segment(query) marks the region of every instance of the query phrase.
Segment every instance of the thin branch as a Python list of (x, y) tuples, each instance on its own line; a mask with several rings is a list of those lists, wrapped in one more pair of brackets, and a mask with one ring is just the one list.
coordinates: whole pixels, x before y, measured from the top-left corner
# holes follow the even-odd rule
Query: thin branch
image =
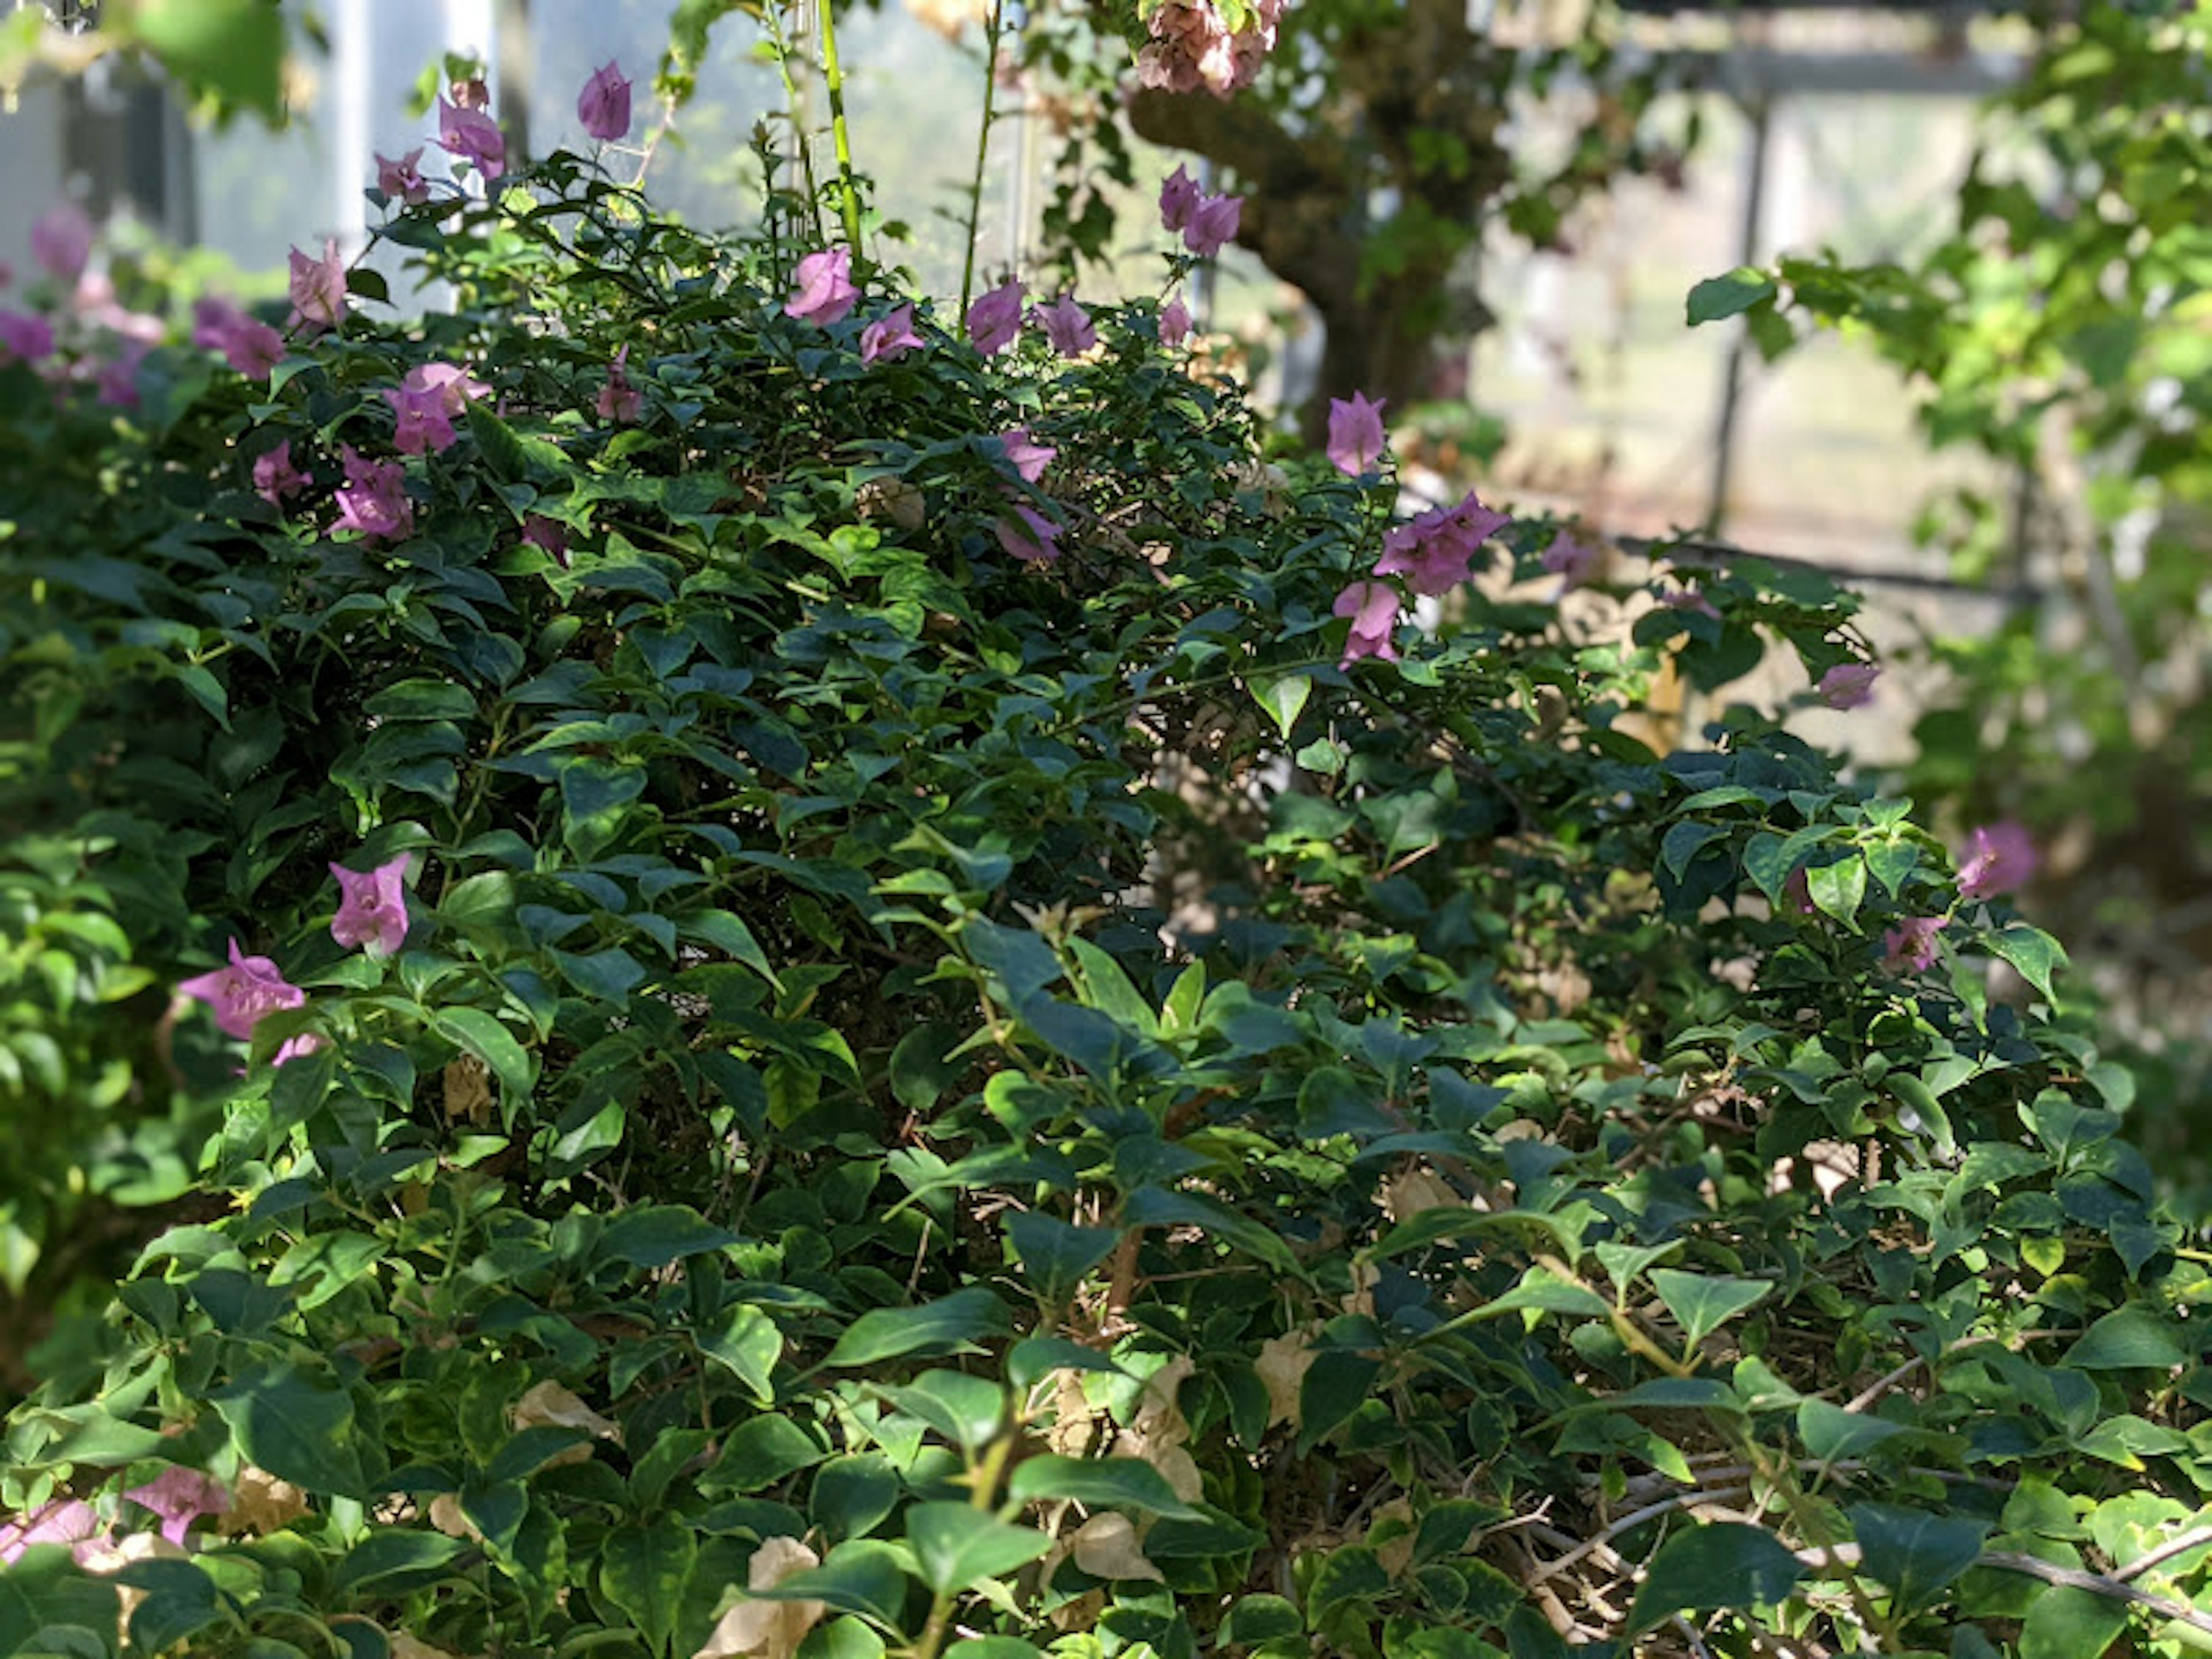
[(2116, 1578), (2049, 1562), (2030, 1555), (2007, 1552), (1984, 1553), (1977, 1565), (2036, 1577), (2055, 1585), (2081, 1589), (2140, 1607), (2212, 1636), (2212, 1617), (2182, 1601), (2139, 1589)]
[(2137, 1559), (2115, 1569), (2111, 1577), (2121, 1583), (2148, 1571), (2176, 1556), (2212, 1541), (2212, 1526), (2193, 1528), (2175, 1536)]
[(1614, 1520), (1596, 1534), (1560, 1557), (1540, 1565), (1530, 1582), (1539, 1582), (1561, 1573), (1590, 1554), (1608, 1548), (1613, 1539), (1666, 1513), (1695, 1504), (1749, 1497), (1748, 1486), (1710, 1488), (1701, 1487), (1642, 1506)]

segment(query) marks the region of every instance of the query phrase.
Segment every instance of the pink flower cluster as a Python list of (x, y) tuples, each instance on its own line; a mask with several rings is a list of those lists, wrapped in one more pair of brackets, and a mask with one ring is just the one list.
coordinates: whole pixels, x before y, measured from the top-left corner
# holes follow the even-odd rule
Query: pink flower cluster
[(258, 319), (235, 304), (221, 297), (210, 296), (195, 302), (193, 344), (220, 352), (234, 370), (246, 379), (266, 381), (283, 354), (283, 338), (274, 327)]
[(1097, 330), (1087, 311), (1070, 295), (1063, 295), (1048, 305), (1040, 305), (1033, 309), (1033, 316), (1044, 331), (1052, 349), (1063, 358), (1072, 358), (1082, 356), (1097, 345)]
[(289, 293), (294, 309), (287, 326), (312, 332), (340, 327), (346, 311), (345, 264), (335, 240), (326, 240), (323, 255), (318, 259), (293, 246), (289, 253)]
[(980, 355), (992, 356), (1011, 344), (1019, 333), (1024, 313), (1025, 287), (1018, 277), (1010, 277), (1006, 282), (975, 299), (969, 307), (965, 320), (969, 340)]
[(600, 418), (612, 423), (625, 424), (637, 421), (643, 406), (643, 395), (630, 382), (627, 374), (628, 344), (620, 348), (609, 367), (607, 380), (598, 395), (594, 407)]
[(1243, 198), (1204, 192), (1182, 164), (1164, 183), (1158, 198), (1163, 228), (1182, 235), (1186, 248), (1198, 258), (1211, 258), (1236, 236), (1240, 227)]
[(406, 495), (404, 467), (396, 461), (374, 461), (363, 457), (349, 445), (341, 445), (341, 457), (347, 481), (335, 494), (340, 514), (334, 528), (355, 530), (367, 540), (401, 541), (413, 532), (413, 505)]
[(408, 372), (399, 387), (386, 389), (381, 394), (395, 413), (394, 447), (404, 453), (441, 453), (457, 440), (453, 418), (462, 413), (470, 399), (487, 395), (489, 388), (457, 365), (441, 362), (417, 366)]
[(411, 208), (428, 201), (429, 188), (418, 167), (424, 148), (419, 146), (394, 159), (378, 154), (374, 155), (377, 174), (377, 187), (389, 201), (396, 200)]
[(1472, 563), (1487, 541), (1510, 523), (1510, 516), (1486, 507), (1473, 492), (1455, 506), (1434, 507), (1386, 533), (1383, 553), (1375, 567), (1376, 575), (1401, 575), (1415, 593), (1439, 597), (1470, 578)]
[(1138, 54), (1137, 69), (1141, 86), (1185, 94), (1203, 88), (1223, 99), (1252, 82), (1274, 45), (1285, 0), (1250, 0), (1249, 26), (1235, 31), (1211, 0), (1165, 0), (1146, 21), (1151, 40)]
[[(257, 1025), (270, 1014), (303, 1006), (306, 992), (287, 981), (270, 957), (245, 955), (234, 937), (228, 943), (229, 966), (179, 982), (179, 994), (209, 1005), (219, 1030), (234, 1038), (249, 1039)], [(368, 872), (356, 872), (334, 863), (328, 866), (339, 884), (341, 899), (330, 927), (333, 937), (343, 946), (362, 949), (376, 957), (393, 953), (404, 943), (408, 927), (404, 881), (410, 855), (404, 854)], [(277, 1050), (271, 1063), (279, 1065), (322, 1048), (324, 1039), (313, 1032), (303, 1032), (287, 1040)], [(161, 1514), (162, 1505), (141, 1498)]]
[[(38, 311), (0, 310), (0, 364), (21, 363), (58, 387), (70, 380), (90, 382), (100, 402), (131, 408), (139, 401), (137, 372), (141, 363), (167, 331), (163, 318), (123, 304), (108, 274), (91, 266), (96, 233), (89, 219), (73, 204), (63, 203), (48, 210), (32, 227), (30, 240), (34, 258), (52, 286), (43, 315)], [(69, 362), (60, 356), (65, 339), (72, 345)]]
[[(995, 520), (993, 531), (1002, 549), (1011, 556), (1037, 567), (1051, 564), (1059, 559), (1060, 527), (1036, 508), (1018, 499), (1012, 489), (1001, 486), (1013, 516)], [(1058, 452), (1055, 448), (1038, 442), (1027, 427), (1018, 427), (1000, 434), (995, 440), (1005, 459), (1025, 483), (1037, 484)]]
[(1815, 696), (1828, 708), (1844, 712), (1863, 707), (1873, 702), (1875, 683), (1881, 672), (1877, 665), (1855, 661), (1835, 665), (1822, 674), (1815, 687)]
[(1961, 897), (1970, 901), (1990, 898), (2017, 890), (2033, 879), (2040, 866), (2039, 854), (2027, 828), (2015, 821), (2004, 820), (1973, 829), (1958, 864), (1958, 886)]
[(797, 287), (784, 308), (787, 315), (826, 327), (842, 320), (858, 303), (859, 291), (850, 278), (850, 252), (842, 247), (809, 254), (800, 259), (796, 271)]
[[(1388, 532), (1372, 576), (1400, 578), (1415, 594), (1439, 597), (1470, 578), (1473, 563), (1488, 541), (1511, 523), (1510, 517), (1486, 506), (1473, 491), (1455, 505), (1435, 507)], [(1389, 583), (1371, 579), (1352, 582), (1338, 594), (1333, 613), (1352, 623), (1340, 667), (1367, 656), (1394, 662), (1398, 657), (1391, 637), (1399, 607), (1399, 591)], [(1326, 453), (1340, 470), (1356, 477), (1375, 474), (1389, 445), (1380, 416), (1386, 400), (1370, 401), (1357, 392), (1350, 400), (1332, 399)]]
[(469, 161), (486, 182), (496, 180), (505, 172), (505, 134), (488, 112), (489, 99), (480, 82), (455, 83), (451, 100), (442, 96), (438, 100), (440, 133), (436, 143), (452, 156)]

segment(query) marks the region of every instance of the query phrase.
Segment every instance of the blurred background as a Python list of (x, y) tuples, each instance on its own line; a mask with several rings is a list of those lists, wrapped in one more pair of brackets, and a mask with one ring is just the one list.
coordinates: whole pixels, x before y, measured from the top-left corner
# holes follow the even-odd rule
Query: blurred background
[[(1329, 397), (1383, 394), (1409, 483), (1575, 514), (1612, 560), (1586, 625), (1618, 625), (1642, 605), (1647, 539), (1689, 533), (1711, 561), (1751, 553), (1817, 566), (1864, 586), (1866, 631), (1888, 664), (1873, 706), (1845, 714), (1802, 706), (1799, 729), (1907, 794), (1956, 842), (1976, 823), (2022, 822), (2042, 856), (2024, 908), (2071, 947), (2102, 1021), (2145, 1069), (2138, 1133), (2189, 1179), (2203, 1181), (2212, 1107), (2212, 758), (2205, 411), (2212, 387), (2212, 103), (2206, 21), (2180, 0), (1873, 5), (1605, 0), (1307, 0), (1285, 10), (1258, 82), (1235, 99), (1140, 88), (1131, 60), (1148, 36), (1133, 8), (1067, 0), (1004, 0), (991, 64), (984, 0), (889, 0), (839, 13), (854, 152), (877, 210), (868, 250), (946, 307), (958, 292), (987, 73), (998, 103), (981, 171), (977, 266), (1095, 298), (1158, 289), (1158, 181), (1175, 164), (1247, 199), (1238, 244), (1191, 295), (1215, 356), (1239, 363), (1289, 433), (1316, 434)], [(443, 172), (428, 98), (448, 58), (480, 63), (513, 154), (587, 148), (574, 100), (590, 71), (611, 59), (639, 83), (638, 120), (609, 163), (694, 224), (741, 227), (759, 215), (764, 177), (825, 114), (807, 7), (775, 15), (719, 0), (283, 0), (284, 55), (264, 95), (247, 90), (224, 40), (185, 56), (94, 51), (101, 33), (264, 5), (243, 0), (0, 0), (0, 264), (35, 281), (32, 228), (58, 201), (81, 205), (121, 260), (157, 243), (190, 250), (194, 281), (253, 299), (280, 296), (287, 249), (369, 241), (374, 155), (425, 148), (424, 171)], [(1759, 678), (1684, 695), (1686, 741), (1728, 702), (1802, 698), (1803, 681)], [(1744, 267), (1759, 298), (1698, 327), (1685, 313), (1696, 284)], [(371, 254), (408, 304), (396, 249)], [(795, 94), (778, 73), (775, 39), (789, 44)], [(704, 48), (670, 56), (672, 21)]]

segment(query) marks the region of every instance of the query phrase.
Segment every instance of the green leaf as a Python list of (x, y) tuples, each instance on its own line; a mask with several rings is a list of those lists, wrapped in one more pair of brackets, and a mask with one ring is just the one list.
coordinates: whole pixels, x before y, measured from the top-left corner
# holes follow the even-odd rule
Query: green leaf
[(1111, 1252), (1122, 1236), (1117, 1230), (1077, 1226), (1036, 1210), (1010, 1212), (1004, 1224), (1016, 1255), (1042, 1304), (1055, 1310), (1066, 1304), (1086, 1274)]
[(381, 1594), (398, 1595), (428, 1585), (441, 1577), (446, 1567), (464, 1552), (462, 1540), (428, 1529), (383, 1528), (370, 1532), (346, 1554), (336, 1570), (335, 1582), (341, 1589), (360, 1589), (373, 1586)]
[(1305, 1634), (1305, 1623), (1296, 1605), (1282, 1596), (1258, 1593), (1237, 1598), (1220, 1629), (1218, 1638), (1222, 1645), (1251, 1647), (1267, 1642), (1298, 1638)]
[(118, 1620), (119, 1600), (116, 1585), (104, 1579), (89, 1577), (76, 1566), (68, 1547), (39, 1544), (27, 1548), (15, 1562), (0, 1570), (0, 1656), (25, 1651), (42, 1630), (77, 1628), (99, 1632), (100, 1652), (111, 1651)]
[(1723, 836), (1726, 832), (1717, 826), (1684, 820), (1669, 826), (1662, 842), (1661, 860), (1662, 865), (1679, 878), (1698, 852), (1709, 843)]
[(657, 1269), (688, 1257), (719, 1250), (740, 1242), (738, 1236), (709, 1223), (690, 1207), (676, 1205), (635, 1206), (618, 1213), (608, 1223), (599, 1242), (599, 1253), (602, 1257), (649, 1269)]
[(733, 1372), (752, 1394), (757, 1403), (764, 1407), (774, 1403), (773, 1370), (782, 1352), (784, 1340), (781, 1330), (765, 1313), (751, 1304), (739, 1303), (725, 1309), (711, 1328), (702, 1328), (694, 1334), (701, 1351)]
[(1911, 1613), (1933, 1605), (1940, 1592), (1975, 1563), (1990, 1529), (1989, 1522), (1964, 1517), (1941, 1516), (1885, 1504), (1854, 1504), (1846, 1512), (1862, 1550), (1864, 1571), (1891, 1589), (1898, 1609)]
[(965, 1504), (935, 1502), (914, 1504), (906, 1514), (907, 1537), (927, 1585), (939, 1594), (957, 1594), (981, 1580), (998, 1578), (1042, 1554), (1052, 1541), (1044, 1533), (999, 1522), (988, 1513)]
[(352, 1401), (346, 1393), (313, 1378), (295, 1366), (286, 1364), (247, 1368), (208, 1396), (249, 1462), (307, 1492), (366, 1498), (368, 1495), (353, 1443), (355, 1423)]
[(1594, 1291), (1578, 1283), (1563, 1280), (1542, 1267), (1532, 1267), (1525, 1272), (1520, 1282), (1512, 1289), (1474, 1310), (1474, 1316), (1488, 1317), (1506, 1312), (1527, 1310), (1602, 1318), (1610, 1314), (1610, 1305)]
[(1300, 1382), (1300, 1430), (1297, 1444), (1302, 1455), (1351, 1417), (1369, 1396), (1382, 1363), (1366, 1355), (1338, 1348), (1325, 1348), (1316, 1355)]
[(2063, 1354), (2061, 1364), (2085, 1370), (2142, 1369), (2164, 1370), (2186, 1364), (2191, 1353), (2182, 1346), (2175, 1322), (2142, 1303), (2128, 1303), (2098, 1319)]
[(283, 118), (282, 68), (285, 46), (285, 23), (283, 11), (264, 0), (143, 0), (124, 14), (130, 32), (175, 75), (199, 91), (212, 93), (227, 104), (254, 110), (273, 125)]
[(1277, 677), (1254, 676), (1246, 682), (1253, 697), (1274, 724), (1279, 734), (1287, 740), (1310, 697), (1313, 682), (1310, 674), (1293, 674)]
[(860, 1367), (907, 1355), (939, 1356), (975, 1350), (981, 1338), (1006, 1334), (1012, 1323), (1006, 1308), (991, 1291), (981, 1286), (970, 1286), (943, 1298), (915, 1307), (874, 1310), (858, 1316), (839, 1338), (824, 1363), (841, 1369)]
[(1719, 1276), (1703, 1275), (1674, 1268), (1652, 1267), (1646, 1276), (1656, 1291), (1684, 1331), (1686, 1346), (1694, 1350), (1705, 1336), (1763, 1300), (1773, 1288), (1768, 1282)]
[(2021, 973), (2049, 1004), (2057, 1005), (2051, 978), (2057, 970), (2069, 965), (2064, 950), (2050, 935), (2027, 925), (2015, 923), (1985, 939), (1990, 949)]
[(2068, 1585), (2042, 1588), (2027, 1607), (2017, 1647), (2018, 1659), (2088, 1659), (2106, 1654), (2130, 1621), (2128, 1603)]
[(880, 1390), (897, 1408), (927, 1423), (952, 1443), (972, 1455), (996, 1437), (1006, 1413), (1005, 1397), (996, 1382), (949, 1370), (931, 1370), (903, 1386), (886, 1386)]
[(720, 1455), (699, 1481), (703, 1491), (749, 1493), (766, 1488), (796, 1471), (823, 1461), (829, 1455), (824, 1448), (790, 1418), (768, 1413), (746, 1420), (727, 1436)]
[(1160, 1472), (1141, 1459), (1125, 1457), (1087, 1459), (1040, 1454), (1016, 1464), (1009, 1485), (1010, 1497), (1020, 1503), (1068, 1499), (1091, 1508), (1120, 1508), (1180, 1519), (1198, 1519), (1200, 1512), (1178, 1498)]
[(1374, 1601), (1389, 1594), (1393, 1587), (1388, 1571), (1383, 1566), (1375, 1548), (1361, 1545), (1343, 1546), (1331, 1551), (1315, 1574), (1306, 1597), (1307, 1617), (1317, 1624), (1332, 1608), (1346, 1602)]
[(773, 1589), (749, 1592), (756, 1600), (817, 1600), (836, 1611), (856, 1614), (895, 1634), (902, 1630), (908, 1578), (901, 1562), (901, 1552), (884, 1541), (862, 1539), (834, 1547), (820, 1567), (799, 1571), (781, 1581)]
[(226, 1619), (214, 1583), (199, 1565), (191, 1561), (155, 1559), (131, 1562), (113, 1574), (117, 1582), (145, 1594), (130, 1620), (131, 1639), (139, 1650), (150, 1654), (165, 1653), (204, 1629)]
[(840, 1540), (864, 1536), (888, 1516), (900, 1500), (902, 1487), (895, 1466), (879, 1453), (866, 1453), (836, 1457), (821, 1465), (814, 1475), (808, 1510), (813, 1520)]
[(1796, 1418), (1799, 1434), (1811, 1456), (1824, 1462), (1857, 1457), (1879, 1443), (1906, 1431), (1904, 1425), (1868, 1413), (1850, 1412), (1826, 1401), (1808, 1397), (1800, 1401)]
[(1626, 1632), (1633, 1636), (1655, 1628), (1675, 1614), (1777, 1604), (1786, 1599), (1807, 1571), (1793, 1553), (1769, 1532), (1753, 1526), (1723, 1522), (1674, 1533), (1653, 1556), (1630, 1610)]
[(512, 1099), (520, 1100), (530, 1094), (533, 1072), (528, 1053), (495, 1018), (479, 1009), (449, 1006), (432, 1012), (430, 1026), (438, 1034), (480, 1060), (498, 1079)]
[(1867, 882), (1866, 866), (1863, 857), (1854, 854), (1838, 861), (1807, 870), (1807, 890), (1816, 908), (1846, 926), (1853, 922), (1864, 896)]
[(1691, 289), (1686, 303), (1687, 325), (1693, 327), (1741, 313), (1778, 294), (1778, 286), (1774, 277), (1749, 267), (1741, 267), (1724, 275), (1699, 282)]
[(779, 990), (781, 984), (752, 931), (744, 921), (726, 910), (711, 909), (694, 914), (679, 921), (678, 929), (681, 936), (711, 946), (729, 957), (752, 969)]
[(607, 1534), (598, 1547), (599, 1588), (610, 1601), (628, 1614), (652, 1651), (666, 1654), (683, 1595), (697, 1551), (696, 1534), (672, 1517), (666, 1517), (648, 1527), (623, 1526)]

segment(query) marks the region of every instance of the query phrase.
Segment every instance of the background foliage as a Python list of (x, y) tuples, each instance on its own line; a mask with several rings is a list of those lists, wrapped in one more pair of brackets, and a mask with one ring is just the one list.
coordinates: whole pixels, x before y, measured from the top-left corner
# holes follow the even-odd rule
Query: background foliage
[(2148, 1128), (2159, 1157), (2184, 1161), (2200, 1181), (2210, 932), (2204, 898), (2212, 856), (2203, 827), (2212, 779), (2207, 752), (2206, 544), (2207, 246), (2196, 203), (2212, 162), (2204, 108), (2212, 27), (2196, 8), (2094, 6), (2041, 33), (2020, 85), (1994, 102), (1948, 235), (1917, 265), (1851, 268), (1822, 258), (1796, 258), (1745, 277), (1729, 305), (1747, 307), (1754, 341), (1773, 354), (1815, 329), (1847, 329), (1896, 364), (1911, 387), (1929, 441), (2001, 459), (2017, 488), (1960, 491), (1927, 506), (1922, 532), (1963, 577), (2014, 596), (1998, 627), (1930, 642), (1928, 654), (1944, 671), (1935, 704), (1919, 718), (1907, 785), (1920, 799), (1958, 801), (1971, 816), (2018, 816), (2058, 853), (2057, 878), (2043, 890), (2049, 913), (2080, 945), (2129, 1034), (2153, 1052), (2163, 1110)]

